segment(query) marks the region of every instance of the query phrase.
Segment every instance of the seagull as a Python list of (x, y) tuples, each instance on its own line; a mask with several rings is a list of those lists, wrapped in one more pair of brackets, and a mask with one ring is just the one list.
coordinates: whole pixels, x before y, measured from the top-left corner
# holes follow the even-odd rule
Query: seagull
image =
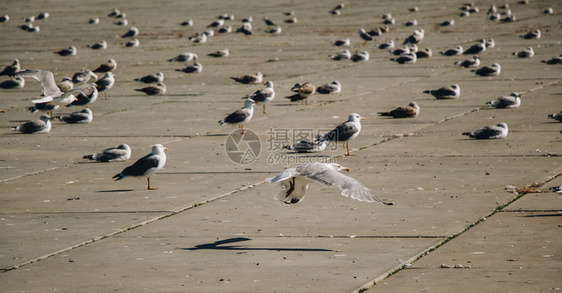
[(107, 47), (107, 43), (104, 39), (103, 41), (96, 43), (88, 45), (87, 47), (95, 50), (102, 49), (106, 49)]
[(40, 120), (35, 120), (27, 122), (15, 127), (11, 127), (12, 130), (27, 134), (36, 133), (48, 133), (51, 129), (51, 121), (50, 123), (51, 118), (47, 115), (41, 115), (39, 119)]
[(347, 121), (342, 123), (332, 130), (323, 136), (323, 140), (328, 142), (332, 141), (337, 142), (343, 142), (344, 156), (355, 156), (349, 153), (349, 141), (357, 137), (361, 130), (361, 125), (360, 120), (367, 120), (358, 114), (352, 112), (349, 116)]
[(122, 26), (127, 26), (128, 24), (128, 20), (126, 19), (122, 19), (116, 22), (114, 22), (115, 25)]
[(20, 65), (20, 63), (18, 59), (14, 59), (12, 64), (7, 66), (0, 72), (0, 76), (1, 76), (5, 75), (10, 76), (21, 70)]
[(195, 36), (189, 37), (189, 40), (194, 43), (206, 43), (207, 41), (207, 35), (203, 33), (197, 33)]
[(361, 28), (359, 32), (359, 34), (360, 38), (364, 40), (364, 45), (369, 41), (373, 41), (373, 37), (371, 35), (367, 34), (364, 28)]
[(407, 44), (418, 44), (422, 42), (424, 37), (424, 29), (419, 29), (421, 30), (414, 30), (413, 34), (407, 37), (403, 43), (404, 45)]
[(99, 17), (97, 17), (89, 19), (88, 23), (91, 24), (99, 24)]
[(348, 60), (351, 58), (351, 54), (349, 50), (344, 50), (342, 52), (327, 56), (333, 60), (337, 61), (344, 60)]
[(553, 9), (554, 8), (550, 7), (546, 9), (543, 11), (543, 14), (551, 15), (554, 14)]
[(288, 98), (292, 102), (304, 100), (306, 105), (307, 103), (308, 105), (308, 97), (315, 93), (316, 91), (316, 87), (312, 84), (309, 82), (305, 82), (304, 84), (300, 84), (300, 83), (295, 84), (291, 90), (292, 91), (297, 93), (291, 96), (287, 96), (284, 98)]
[(262, 19), (264, 20), (264, 21), (267, 26), (276, 26), (276, 24), (268, 18), (266, 17)]
[(228, 48), (224, 48), (226, 49), (216, 51), (216, 52), (211, 53), (207, 54), (207, 56), (214, 57), (228, 57), (230, 53), (229, 49)]
[(61, 56), (76, 56), (77, 52), (77, 50), (75, 46), (71, 46), (68, 48), (64, 49), (54, 52), (54, 54), (57, 54)]
[[(52, 114), (52, 111), (57, 109), (61, 106), (57, 105), (53, 105), (48, 103), (36, 103), (31, 107), (26, 108), (33, 113), (35, 113), (39, 111), (46, 112), (51, 112)], [(48, 115), (49, 117), (51, 116), (49, 115)]]
[(132, 40), (122, 44), (124, 45), (122, 46), (127, 47), (138, 47), (140, 44), (139, 40), (136, 38)]
[(110, 13), (106, 16), (111, 17), (116, 17), (116, 16), (121, 14), (121, 12), (116, 8), (114, 8), (111, 13)]
[(399, 55), (407, 54), (411, 53), (410, 48), (406, 47), (401, 47), (403, 48), (398, 48), (389, 50), (390, 53), (396, 56), (401, 56)]
[(415, 102), (411, 102), (408, 106), (404, 107), (399, 107), (395, 109), (388, 112), (378, 112), (379, 115), (384, 116), (391, 116), (394, 118), (412, 118), (416, 117), (419, 113), (420, 112), (420, 108), (418, 104), (414, 101)]
[(126, 33), (121, 36), (123, 38), (134, 37), (138, 35), (139, 33), (139, 32), (138, 28), (134, 27), (131, 27)]
[(245, 75), (241, 77), (232, 77), (230, 78), (234, 80), (237, 82), (245, 84), (259, 84), (263, 82), (263, 74), (260, 72), (255, 73), (257, 74), (251, 75)]
[(6, 22), (9, 21), (9, 15), (2, 15), (4, 16), (0, 16), (0, 23)]
[(57, 87), (63, 92), (67, 92), (73, 89), (74, 85), (71, 78), (69, 77), (64, 77), (60, 83), (57, 83)]
[(542, 63), (551, 64), (551, 65), (556, 64), (562, 64), (562, 53), (561, 55), (552, 57), (552, 58), (544, 60), (541, 60)]
[(120, 145), (102, 150), (102, 151), (89, 155), (84, 156), (83, 159), (94, 160), (100, 162), (118, 162), (125, 161), (129, 159), (131, 155), (131, 151), (130, 147), (126, 144), (120, 144)]
[(514, 92), (507, 96), (498, 97), (498, 98), (492, 101), (487, 102), (484, 104), (492, 106), (496, 108), (516, 108), (520, 106), (521, 102), (521, 94), (517, 93)]
[(236, 125), (238, 123), (240, 134), (244, 134), (246, 133), (243, 128), (243, 124), (250, 121), (253, 115), (254, 110), (253, 107), (257, 102), (251, 99), (246, 99), (244, 103), (244, 107), (235, 111), (227, 116), (223, 119), (217, 122), (222, 126), (228, 124)]
[(229, 25), (229, 26), (222, 27), (217, 30), (217, 33), (225, 34), (226, 33), (231, 33), (232, 31), (232, 26)]
[(157, 144), (152, 147), (152, 152), (136, 161), (133, 165), (129, 166), (124, 169), (118, 174), (112, 177), (114, 179), (117, 181), (131, 176), (136, 177), (147, 177), (147, 190), (156, 190), (159, 188), (154, 188), (150, 186), (150, 176), (163, 168), (166, 162), (166, 156), (165, 152), (167, 148), (160, 144)]
[(381, 49), (390, 49), (394, 48), (395, 45), (393, 40), (390, 40), (386, 42), (378, 45), (378, 48)]
[(496, 76), (500, 74), (501, 70), (501, 66), (497, 63), (494, 63), (489, 66), (485, 66), (479, 69), (475, 70), (471, 70), (471, 72), (473, 72), (478, 75), (485, 76)]
[(381, 29), (380, 28), (377, 28), (373, 29), (367, 32), (367, 34), (374, 37), (375, 36), (381, 36), (383, 33)]
[(390, 202), (385, 202), (379, 199), (372, 194), (369, 189), (356, 180), (340, 173), (340, 171), (350, 171), (350, 169), (335, 163), (316, 163), (304, 164), (288, 169), (274, 177), (265, 179), (270, 183), (278, 183), (282, 190), (273, 197), (288, 204), (295, 204), (299, 202), (304, 198), (310, 182), (315, 182), (323, 186), (328, 186), (335, 185), (340, 188), (342, 196), (349, 197), (356, 200), (367, 202), (375, 202), (387, 205), (394, 205)]
[(495, 46), (495, 41), (492, 39), (488, 39), (490, 40), (486, 40), (485, 43), (487, 48), (494, 48)]
[(170, 62), (184, 62), (193, 60), (197, 59), (197, 55), (193, 53), (189, 52), (185, 52), (185, 53), (180, 54), (177, 56), (168, 60)]
[(368, 52), (367, 51), (363, 51), (359, 52), (359, 51), (352, 55), (350, 59), (354, 62), (367, 61), (369, 60), (370, 56)]
[(345, 4), (343, 3), (341, 3), (337, 5), (330, 11), (331, 14), (336, 15), (340, 15), (341, 13), (341, 12), (345, 6)]
[(92, 119), (93, 119), (93, 115), (92, 111), (88, 108), (84, 108), (84, 109), (78, 112), (74, 112), (70, 114), (61, 116), (55, 116), (55, 118), (58, 118), (60, 122), (65, 122), (71, 124), (80, 124), (91, 123)]
[(343, 38), (345, 39), (336, 40), (333, 44), (333, 45), (338, 46), (350, 46), (350, 38)]
[(561, 122), (562, 122), (562, 110), (560, 113), (550, 114), (548, 116), (549, 119), (553, 119), (558, 121)]
[(416, 26), (418, 25), (418, 21), (415, 19), (408, 21), (405, 23), (404, 22), (404, 26)]
[(135, 91), (143, 92), (148, 95), (161, 95), (166, 93), (166, 88), (165, 84), (161, 83), (159, 83), (155, 85), (151, 85), (140, 89), (135, 89)]
[(147, 75), (140, 78), (135, 78), (134, 80), (139, 82), (148, 83), (156, 83), (163, 82), (164, 78), (164, 76), (163, 72), (157, 72), (159, 73)]
[(55, 82), (53, 73), (48, 71), (38, 70), (25, 70), (17, 72), (13, 76), (26, 78), (26, 77), (35, 79), (40, 82), (40, 83), (44, 97), (40, 99), (31, 101), (34, 103), (49, 103), (57, 105), (65, 105), (69, 104), (75, 100), (75, 96), (68, 94), (63, 93), (58, 87)]
[(20, 77), (16, 77), (16, 78), (3, 81), (4, 82), (0, 82), (0, 88), (3, 89), (20, 89), (24, 87), (25, 83), (25, 82), (24, 78)]
[(460, 88), (458, 84), (454, 84), (450, 86), (445, 86), (435, 90), (427, 90), (423, 92), (432, 95), (437, 99), (451, 99), (458, 98), (460, 95)]
[(442, 55), (447, 56), (461, 55), (463, 54), (463, 50), (462, 46), (457, 46), (457, 47), (444, 51), (438, 52)]
[(180, 25), (183, 26), (193, 26), (193, 20), (189, 19), (189, 20), (181, 22)]
[(312, 152), (319, 152), (323, 151), (326, 147), (327, 145), (327, 141), (321, 140), (323, 136), (319, 134), (313, 139), (305, 139), (295, 143), (291, 145), (286, 145), (282, 147), (285, 149), (301, 153)]
[(267, 81), (266, 84), (266, 88), (262, 89), (259, 90), (255, 92), (250, 96), (248, 98), (254, 101), (259, 104), (260, 103), (264, 104), (263, 105), (263, 114), (269, 114), (269, 112), (266, 112), (266, 104), (275, 98), (275, 92), (273, 88), (274, 85), (272, 81)]
[(320, 94), (337, 94), (341, 92), (341, 84), (339, 81), (335, 80), (331, 82), (323, 85), (316, 88), (316, 92), (317, 92)]
[(419, 58), (430, 58), (432, 56), (432, 52), (431, 48), (426, 48), (422, 50), (420, 50), (415, 52), (416, 57)]
[(282, 28), (279, 26), (275, 26), (275, 27), (265, 31), (266, 33), (273, 34), (280, 34), (282, 32)]
[(409, 64), (416, 63), (417, 59), (417, 57), (416, 53), (410, 53), (406, 54), (403, 54), (396, 58), (392, 58), (389, 60), (396, 62), (400, 64)]
[(537, 29), (537, 30), (532, 31), (525, 33), (527, 34), (521, 35), (520, 36), (521, 38), (528, 39), (540, 39), (541, 35), (541, 31)]
[(99, 92), (104, 94), (104, 99), (108, 98), (107, 97), (107, 91), (113, 87), (115, 83), (115, 78), (114, 74), (111, 72), (106, 72), (104, 76), (100, 79), (95, 82), (96, 87)]
[(482, 39), (478, 41), (480, 42), (478, 43), (473, 45), (463, 52), (463, 55), (471, 55), (480, 53), (486, 50), (486, 40)]
[(223, 19), (219, 19), (215, 21), (208, 25), (207, 28), (214, 28), (219, 27), (224, 25), (224, 21)]
[(449, 19), (451, 20), (447, 20), (440, 23), (439, 26), (451, 26), (455, 24), (455, 20), (453, 19)]
[(103, 73), (115, 70), (117, 68), (117, 64), (115, 60), (113, 59), (109, 59), (107, 62), (100, 65), (95, 69), (94, 68), (93, 72), (98, 73)]
[(196, 56), (193, 60), (194, 62), (193, 64), (181, 69), (176, 69), (176, 71), (180, 71), (186, 73), (198, 73), (202, 72), (203, 68), (202, 64), (198, 62), (195, 61), (197, 61), (197, 57)]
[(514, 55), (520, 58), (532, 58), (534, 55), (535, 54), (533, 49), (530, 47), (526, 48), (526, 49), (511, 53)]
[(94, 82), (90, 84), (85, 84), (77, 87), (64, 94), (67, 95), (71, 95), (75, 97), (75, 100), (68, 104), (66, 107), (77, 106), (83, 106), (88, 105), (96, 101), (98, 95), (98, 91)]
[(504, 138), (507, 136), (508, 132), (508, 127), (506, 123), (500, 123), (496, 125), (487, 126), (480, 129), (478, 129), (472, 132), (466, 132), (462, 133), (462, 135), (466, 135), (470, 137), (470, 138), (481, 139), (493, 139)]
[(480, 66), (480, 57), (477, 55), (475, 55), (470, 59), (456, 62), (453, 64), (457, 65), (465, 67), (465, 68), (476, 67)]
[(88, 69), (84, 68), (83, 67), (80, 71), (75, 73), (72, 78), (72, 82), (75, 84), (81, 83), (84, 84), (90, 80), (90, 78), (98, 79), (98, 76), (94, 73)]

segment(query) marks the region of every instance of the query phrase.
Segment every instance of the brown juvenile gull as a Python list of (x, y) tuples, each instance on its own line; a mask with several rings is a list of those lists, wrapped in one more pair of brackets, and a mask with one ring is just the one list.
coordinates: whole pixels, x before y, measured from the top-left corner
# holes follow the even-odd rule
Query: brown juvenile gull
[(151, 85), (140, 89), (135, 89), (135, 91), (143, 92), (144, 93), (148, 95), (161, 95), (166, 93), (166, 88), (165, 84), (161, 83), (159, 83), (155, 85)]
[(454, 84), (450, 86), (445, 86), (435, 90), (427, 90), (422, 92), (425, 93), (432, 95), (437, 99), (451, 99), (458, 98), (460, 95), (460, 88), (458, 84)]
[(170, 62), (185, 62), (197, 59), (197, 55), (193, 53), (189, 52), (186, 52), (181, 54), (173, 58), (167, 60)]
[(351, 54), (349, 50), (344, 50), (342, 52), (327, 56), (333, 60), (337, 61), (344, 60), (348, 60), (351, 58)]
[(301, 153), (312, 152), (319, 152), (323, 151), (326, 147), (327, 145), (327, 141), (322, 140), (322, 135), (318, 134), (314, 139), (304, 139), (294, 143), (295, 144), (288, 145), (284, 145), (283, 148), (288, 150), (297, 152)]
[(237, 82), (245, 84), (259, 84), (263, 82), (263, 74), (260, 72), (255, 73), (257, 74), (249, 75), (245, 75), (241, 77), (232, 77), (230, 78), (234, 80)]
[(272, 81), (267, 81), (266, 84), (266, 88), (262, 89), (259, 90), (255, 92), (250, 96), (248, 98), (255, 101), (257, 104), (262, 103), (263, 105), (263, 113), (265, 114), (269, 114), (269, 112), (266, 112), (266, 104), (275, 98), (275, 93), (274, 88), (273, 90), (274, 85)]
[(278, 183), (282, 190), (274, 196), (275, 199), (282, 201), (288, 204), (294, 204), (299, 202), (304, 198), (310, 182), (315, 182), (323, 186), (337, 185), (341, 191), (341, 195), (347, 197), (360, 201), (381, 203), (387, 205), (394, 205), (390, 202), (385, 202), (379, 199), (372, 194), (369, 189), (356, 180), (340, 173), (340, 171), (350, 171), (350, 169), (335, 163), (316, 163), (304, 164), (288, 169), (276, 176), (265, 179), (270, 183)]
[(100, 162), (116, 162), (125, 161), (129, 159), (131, 155), (131, 151), (130, 147), (126, 144), (120, 144), (120, 145), (102, 150), (102, 151), (89, 155), (84, 156), (83, 159), (94, 160)]
[(94, 68), (93, 72), (98, 73), (103, 73), (115, 70), (117, 68), (117, 64), (115, 60), (113, 59), (109, 59), (107, 62), (100, 65), (95, 69)]
[(56, 84), (53, 73), (48, 71), (38, 70), (25, 70), (17, 72), (13, 75), (17, 77), (30, 78), (35, 79), (40, 82), (42, 89), (42, 93), (44, 97), (37, 100), (31, 101), (34, 103), (49, 103), (57, 105), (66, 105), (71, 103), (76, 99), (74, 95), (68, 94), (63, 93)]
[(12, 130), (27, 134), (36, 133), (48, 133), (51, 129), (51, 121), (50, 123), (51, 118), (47, 115), (41, 115), (39, 120), (35, 120), (27, 122), (15, 127), (11, 127)]
[(59, 119), (59, 121), (64, 122), (71, 124), (81, 124), (90, 123), (93, 119), (93, 115), (92, 111), (88, 108), (84, 108), (84, 109), (78, 112), (74, 112), (70, 114), (66, 115), (59, 116), (55, 116), (55, 118)]
[(217, 122), (222, 126), (229, 124), (234, 125), (238, 124), (239, 128), (240, 134), (246, 134), (243, 127), (243, 123), (249, 122), (253, 115), (254, 110), (253, 107), (257, 102), (251, 99), (246, 99), (244, 103), (244, 107), (235, 111), (227, 116), (223, 119)]
[(477, 55), (475, 55), (470, 59), (456, 62), (453, 64), (457, 65), (465, 67), (465, 68), (476, 67), (480, 66), (480, 57)]
[(216, 51), (216, 52), (211, 53), (207, 54), (207, 56), (214, 57), (228, 57), (230, 53), (230, 52), (228, 48), (224, 48), (226, 49)]
[(562, 110), (561, 112), (553, 114), (549, 114), (548, 117), (549, 119), (553, 119), (558, 121), (561, 122), (562, 122)]
[(341, 83), (338, 81), (336, 80), (329, 83), (323, 85), (316, 88), (316, 92), (320, 93), (321, 94), (336, 94), (341, 92)]
[(94, 73), (88, 69), (84, 68), (82, 68), (82, 69), (74, 74), (72, 78), (72, 82), (75, 84), (81, 83), (84, 84), (88, 82), (90, 78), (98, 79), (98, 76)]
[(395, 109), (388, 112), (378, 112), (379, 115), (384, 116), (391, 116), (394, 118), (411, 118), (415, 117), (419, 114), (420, 108), (418, 104), (414, 101), (415, 102), (411, 102), (408, 106), (404, 107), (399, 107)]
[(62, 92), (66, 92), (72, 89), (73, 89), (74, 85), (71, 78), (69, 77), (63, 77), (62, 81), (56, 84)]
[(77, 50), (75, 46), (71, 46), (68, 48), (53, 52), (55, 54), (57, 54), (61, 56), (74, 56), (77, 54)]
[(466, 135), (470, 137), (470, 138), (481, 139), (495, 139), (504, 138), (507, 136), (508, 132), (508, 127), (506, 123), (500, 123), (498, 124), (484, 127), (471, 132), (466, 132), (462, 133), (462, 135)]
[(13, 79), (11, 79), (0, 82), (0, 89), (20, 89), (24, 87), (25, 83), (25, 82), (24, 78), (20, 77), (16, 77)]
[(534, 55), (535, 54), (533, 49), (530, 47), (527, 48), (516, 52), (513, 52), (513, 55), (518, 57), (521, 58), (532, 58)]
[(164, 76), (163, 72), (157, 72), (159, 73), (147, 75), (140, 78), (135, 78), (134, 80), (139, 82), (148, 83), (156, 83), (163, 82), (164, 78)]
[(479, 69), (475, 70), (471, 70), (471, 72), (473, 72), (478, 75), (483, 76), (496, 76), (500, 74), (501, 70), (501, 66), (497, 63), (494, 63), (489, 66), (485, 66)]
[(502, 96), (492, 101), (487, 102), (484, 104), (497, 108), (516, 108), (520, 106), (521, 102), (521, 94), (517, 93), (513, 92), (515, 93), (512, 93), (508, 96)]
[(463, 53), (463, 47), (461, 46), (457, 46), (457, 47), (443, 51), (439, 52), (441, 55), (448, 56), (462, 55)]
[(332, 141), (337, 143), (338, 142), (343, 142), (344, 156), (355, 156), (350, 154), (349, 147), (349, 141), (357, 137), (361, 130), (361, 125), (360, 120), (367, 120), (358, 114), (353, 113), (349, 115), (348, 120), (342, 123), (332, 130), (323, 136), (323, 140), (328, 142)]
[(18, 59), (14, 59), (12, 64), (7, 66), (0, 72), (0, 76), (1, 76), (5, 75), (10, 76), (21, 70), (19, 61)]
[(121, 36), (123, 38), (134, 37), (138, 35), (139, 33), (139, 32), (138, 28), (134, 27), (131, 27), (126, 33)]
[(124, 169), (118, 174), (112, 177), (114, 179), (117, 181), (131, 176), (136, 177), (147, 177), (147, 190), (156, 190), (159, 188), (154, 188), (150, 186), (150, 176), (163, 168), (166, 162), (166, 156), (165, 152), (167, 149), (162, 144), (157, 144), (152, 147), (152, 152), (149, 154), (137, 160), (133, 165), (129, 166)]
[(305, 82), (304, 84), (296, 83), (290, 90), (297, 93), (293, 95), (284, 97), (290, 99), (291, 102), (300, 101), (304, 100), (305, 104), (309, 104), (307, 98), (316, 92), (316, 87), (312, 84), (309, 82)]

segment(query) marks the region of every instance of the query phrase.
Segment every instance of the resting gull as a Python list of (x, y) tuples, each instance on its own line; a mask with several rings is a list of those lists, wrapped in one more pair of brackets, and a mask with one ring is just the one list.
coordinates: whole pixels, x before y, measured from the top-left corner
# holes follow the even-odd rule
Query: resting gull
[(487, 47), (486, 44), (486, 40), (482, 39), (477, 42), (479, 43), (473, 45), (463, 52), (463, 55), (469, 55), (478, 54), (485, 51)]
[(14, 59), (12, 64), (7, 66), (0, 72), (0, 76), (5, 75), (10, 76), (14, 74), (19, 71), (20, 71), (20, 63), (18, 59)]
[(130, 147), (126, 144), (121, 144), (117, 146), (105, 149), (101, 151), (91, 155), (87, 155), (82, 158), (86, 159), (93, 160), (100, 162), (116, 162), (125, 161), (129, 159), (131, 155), (131, 151)]
[(88, 105), (96, 101), (98, 96), (98, 90), (95, 83), (88, 84), (82, 85), (71, 90), (66, 93), (72, 95), (76, 98), (74, 101), (67, 105), (67, 107), (76, 106), (83, 106)]
[(197, 62), (197, 58), (196, 56), (193, 60), (194, 62), (193, 64), (181, 69), (176, 69), (176, 71), (178, 71), (186, 73), (198, 73), (202, 72), (203, 67), (201, 63)]
[(234, 80), (237, 82), (245, 84), (258, 84), (263, 82), (263, 75), (261, 72), (257, 72), (256, 74), (245, 75), (241, 77), (232, 77), (230, 78)]
[(341, 92), (341, 84), (339, 81), (335, 80), (331, 82), (323, 85), (316, 88), (316, 92), (317, 92), (320, 94), (337, 94)]
[(426, 49), (416, 51), (415, 54), (417, 58), (430, 58), (432, 56), (432, 52), (431, 48), (424, 48)]
[(333, 45), (338, 46), (350, 46), (351, 43), (350, 38), (343, 38), (345, 39), (336, 40), (333, 44)]
[(228, 48), (224, 48), (226, 49), (216, 51), (216, 52), (211, 53), (207, 54), (207, 56), (219, 58), (220, 57), (228, 57), (230, 54), (230, 52)]
[(150, 176), (159, 170), (163, 168), (166, 162), (166, 156), (165, 152), (167, 148), (160, 144), (157, 144), (152, 147), (152, 152), (136, 161), (133, 165), (129, 166), (124, 169), (118, 174), (112, 177), (114, 179), (117, 181), (131, 176), (136, 177), (147, 177), (147, 190), (156, 190), (159, 188), (154, 188), (150, 186)]
[(384, 43), (379, 44), (378, 47), (380, 49), (390, 49), (394, 48), (395, 44), (393, 40), (390, 40)]
[(71, 78), (69, 77), (63, 77), (62, 81), (56, 84), (62, 92), (67, 92), (73, 89), (74, 85)]
[(96, 43), (87, 45), (88, 48), (95, 50), (103, 49), (107, 49), (107, 43), (104, 39), (103, 41)]
[(537, 29), (537, 30), (532, 31), (525, 33), (527, 34), (521, 35), (520, 36), (521, 38), (528, 39), (540, 39), (541, 35), (541, 31)]
[(98, 79), (98, 76), (90, 70), (85, 68), (82, 68), (82, 69), (74, 74), (72, 78), (72, 82), (76, 84), (81, 83), (85, 84), (86, 83), (90, 80), (90, 78)]
[(60, 122), (65, 122), (71, 124), (83, 124), (90, 123), (93, 119), (93, 115), (92, 111), (88, 108), (84, 108), (84, 109), (78, 112), (74, 112), (70, 114), (61, 116), (55, 116), (55, 118), (58, 118)]
[(549, 119), (553, 119), (558, 121), (561, 122), (562, 122), (562, 110), (561, 112), (553, 114), (549, 114), (548, 117)]
[(407, 37), (403, 43), (404, 44), (418, 44), (422, 42), (424, 37), (424, 33), (425, 33), (424, 29), (419, 29), (421, 30), (414, 30), (414, 31), (411, 35)]
[(333, 60), (337, 61), (344, 60), (348, 60), (351, 58), (351, 54), (349, 50), (344, 50), (342, 52), (327, 56)]
[(544, 63), (552, 65), (558, 64), (562, 64), (562, 53), (561, 55), (552, 57), (552, 58), (544, 60), (541, 60), (542, 63)]
[(20, 89), (24, 87), (25, 83), (25, 82), (24, 78), (18, 76), (13, 79), (6, 80), (2, 82), (0, 82), (0, 89)]
[(361, 130), (361, 125), (360, 120), (367, 120), (358, 114), (352, 112), (349, 116), (347, 121), (342, 123), (328, 133), (324, 135), (322, 139), (328, 142), (332, 141), (337, 143), (338, 142), (343, 142), (344, 156), (355, 156), (350, 154), (349, 147), (349, 141), (357, 137)]
[(456, 62), (453, 64), (458, 65), (467, 68), (480, 66), (480, 59), (479, 55), (475, 55), (470, 59)]
[(486, 105), (489, 105), (496, 108), (516, 108), (520, 106), (521, 102), (521, 94), (513, 92), (508, 96), (506, 96), (498, 97), (498, 98), (492, 101), (486, 102)]
[(362, 44), (364, 45), (369, 41), (373, 41), (373, 37), (366, 32), (364, 28), (362, 28), (359, 30), (359, 34), (360, 38), (364, 40), (365, 42)]
[(379, 115), (384, 116), (391, 116), (394, 118), (411, 118), (415, 117), (419, 114), (420, 110), (420, 108), (418, 104), (414, 101), (415, 102), (411, 102), (408, 106), (404, 107), (399, 107), (395, 109), (388, 112), (378, 112)]
[(250, 96), (247, 98), (254, 100), (257, 104), (262, 103), (263, 105), (263, 113), (265, 114), (269, 114), (269, 112), (266, 112), (266, 103), (267, 103), (274, 99), (275, 97), (274, 85), (272, 81), (267, 81), (266, 83), (266, 87), (267, 88), (261, 89), (255, 92)]
[(401, 56), (394, 58), (389, 59), (400, 64), (411, 64), (416, 63), (417, 59), (417, 55), (414, 51), (414, 53), (410, 53), (399, 55)]
[(385, 202), (379, 199), (372, 194), (369, 189), (356, 180), (340, 173), (340, 171), (350, 171), (350, 169), (335, 163), (307, 163), (286, 170), (280, 174), (274, 177), (265, 179), (270, 183), (278, 183), (282, 190), (273, 197), (288, 204), (294, 204), (300, 202), (304, 197), (311, 181), (319, 184), (323, 186), (337, 185), (341, 191), (341, 195), (347, 197), (360, 201), (381, 203), (387, 205), (394, 205), (390, 202)]
[(132, 40), (122, 44), (124, 45), (122, 46), (127, 47), (138, 47), (140, 45), (140, 41), (136, 38)]
[(107, 62), (100, 65), (95, 69), (92, 71), (98, 73), (103, 73), (115, 70), (117, 68), (117, 64), (115, 60), (113, 59), (109, 59)]
[(121, 36), (122, 38), (133, 37), (137, 36), (139, 33), (139, 32), (138, 28), (134, 27), (131, 27), (126, 33)]
[(243, 128), (243, 123), (249, 122), (251, 120), (254, 111), (253, 106), (257, 103), (253, 99), (246, 99), (242, 108), (235, 111), (227, 116), (223, 119), (218, 122), (221, 126), (229, 124), (234, 125), (238, 124), (239, 128), (240, 134), (244, 134), (246, 133)]
[(68, 48), (66, 48), (52, 53), (62, 56), (74, 56), (77, 54), (77, 50), (75, 46), (71, 46)]
[(470, 138), (481, 139), (495, 139), (504, 138), (507, 136), (508, 132), (508, 127), (506, 123), (500, 123), (498, 124), (484, 127), (471, 132), (466, 132), (462, 133), (462, 135), (466, 135), (470, 137)]
[(432, 95), (437, 99), (451, 99), (458, 98), (460, 95), (460, 88), (458, 84), (454, 84), (450, 86), (445, 86), (435, 90), (427, 90), (423, 92)]
[(501, 67), (500, 64), (496, 63), (494, 63), (489, 66), (485, 66), (479, 69), (475, 70), (471, 70), (471, 72), (473, 72), (478, 75), (483, 76), (495, 76), (499, 75), (501, 71)]
[(359, 51), (352, 55), (350, 59), (354, 62), (367, 61), (369, 60), (370, 56), (368, 52), (366, 51)]
[(151, 85), (140, 89), (135, 89), (135, 91), (138, 91), (143, 92), (148, 95), (161, 95), (166, 93), (166, 88), (165, 84), (161, 83), (159, 83), (155, 85)]
[(49, 103), (57, 105), (66, 105), (71, 103), (76, 99), (74, 95), (68, 94), (63, 93), (56, 84), (53, 73), (49, 71), (37, 70), (24, 70), (18, 72), (13, 75), (15, 76), (24, 78), (29, 77), (35, 79), (40, 82), (42, 88), (42, 92), (44, 97), (40, 99), (31, 101), (34, 103)]
[(463, 53), (463, 47), (461, 46), (457, 46), (457, 47), (443, 51), (439, 52), (441, 55), (448, 56), (462, 55)]
[(323, 136), (319, 134), (313, 139), (304, 139), (294, 143), (295, 144), (287, 145), (283, 146), (284, 149), (301, 153), (310, 152), (319, 152), (323, 151), (326, 147), (327, 145), (327, 141), (323, 140)]
[(511, 53), (514, 55), (520, 58), (531, 58), (535, 55), (534, 50), (530, 47), (527, 48), (516, 52)]
[(41, 115), (39, 120), (35, 120), (27, 122), (15, 127), (10, 128), (15, 131), (19, 131), (19, 132), (28, 134), (31, 133), (48, 133), (51, 129), (51, 121), (50, 123), (51, 118), (47, 115)]
[(163, 72), (157, 72), (159, 73), (147, 75), (140, 78), (135, 78), (134, 80), (139, 82), (148, 83), (156, 83), (163, 82), (164, 78), (164, 76)]
[(186, 52), (181, 54), (173, 58), (167, 60), (170, 62), (184, 62), (193, 60), (197, 58), (197, 55), (193, 53), (190, 52)]

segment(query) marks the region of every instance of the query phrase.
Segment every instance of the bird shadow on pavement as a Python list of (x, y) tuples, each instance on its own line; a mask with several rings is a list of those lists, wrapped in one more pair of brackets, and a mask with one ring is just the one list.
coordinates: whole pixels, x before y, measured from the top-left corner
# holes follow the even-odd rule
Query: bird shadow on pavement
[(303, 248), (263, 248), (245, 247), (238, 245), (223, 245), (226, 244), (230, 244), (253, 240), (251, 238), (241, 237), (235, 237), (237, 238), (232, 238), (216, 241), (212, 243), (201, 244), (194, 247), (186, 248), (179, 248), (182, 250), (233, 250), (242, 251), (246, 250), (251, 251), (299, 251), (322, 252), (333, 252), (333, 250), (327, 249)]

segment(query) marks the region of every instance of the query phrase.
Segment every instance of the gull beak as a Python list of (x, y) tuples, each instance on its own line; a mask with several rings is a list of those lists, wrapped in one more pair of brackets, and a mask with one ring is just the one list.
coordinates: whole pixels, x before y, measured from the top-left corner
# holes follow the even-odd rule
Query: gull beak
[(346, 167), (345, 167), (341, 170), (349, 172), (350, 170), (351, 172), (351, 169)]
[(367, 119), (365, 117), (361, 117), (360, 120), (363, 121)]
[(164, 150), (165, 151), (169, 150), (165, 147)]

